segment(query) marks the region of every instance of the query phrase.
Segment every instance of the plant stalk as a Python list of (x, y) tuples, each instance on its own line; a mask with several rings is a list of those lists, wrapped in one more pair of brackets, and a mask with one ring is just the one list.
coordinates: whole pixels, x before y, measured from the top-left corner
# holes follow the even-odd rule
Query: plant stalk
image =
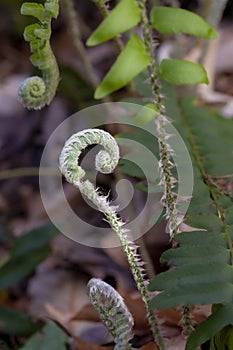
[[(161, 200), (166, 209), (166, 218), (168, 221), (168, 228), (171, 239), (178, 233), (178, 215), (176, 205), (176, 195), (173, 191), (174, 183), (174, 179), (171, 171), (173, 164), (171, 161), (171, 156), (174, 152), (171, 148), (167, 141), (170, 135), (166, 131), (165, 127), (168, 122), (161, 92), (159, 75), (157, 71), (156, 61), (154, 53), (154, 41), (152, 38), (152, 32), (151, 27), (147, 13), (147, 0), (137, 0), (141, 16), (141, 22), (144, 41), (147, 52), (150, 58), (150, 63), (148, 67), (149, 75), (151, 83), (153, 97), (153, 101), (158, 111), (158, 115), (156, 120), (160, 158), (159, 165), (161, 177), (161, 181), (160, 182), (163, 187), (164, 194)], [(183, 329), (185, 333), (190, 333), (192, 321), (191, 320), (189, 308), (185, 306), (186, 307), (182, 307), (182, 313)]]

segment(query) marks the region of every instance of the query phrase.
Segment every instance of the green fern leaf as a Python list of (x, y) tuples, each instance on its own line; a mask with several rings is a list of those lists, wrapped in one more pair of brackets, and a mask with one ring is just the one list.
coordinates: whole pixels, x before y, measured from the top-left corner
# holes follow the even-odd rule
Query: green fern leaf
[[(207, 304), (211, 303), (215, 304), (220, 302), (232, 304), (233, 298), (233, 263), (232, 256), (233, 210), (231, 194), (225, 192), (218, 184), (215, 176), (222, 176), (232, 173), (233, 155), (233, 144), (232, 140), (233, 128), (232, 121), (226, 120), (208, 109), (197, 107), (191, 101), (186, 101), (176, 116), (175, 125), (181, 132), (192, 155), (195, 179), (193, 197), (187, 216), (186, 223), (203, 231), (184, 232), (174, 237), (178, 244), (177, 248), (172, 248), (164, 253), (161, 258), (162, 262), (167, 262), (176, 267), (155, 277), (151, 283), (148, 289), (161, 291), (161, 293), (154, 297), (151, 302), (151, 307), (164, 308), (178, 306)], [(168, 111), (172, 111), (168, 106)]]
[[(233, 325), (233, 304), (226, 304), (220, 308), (214, 313), (206, 320), (197, 326), (196, 330), (189, 336), (186, 346), (185, 350), (196, 350), (199, 346), (207, 341), (222, 329), (228, 325)], [(232, 349), (229, 346), (228, 349)], [(221, 341), (221, 346), (223, 345)]]

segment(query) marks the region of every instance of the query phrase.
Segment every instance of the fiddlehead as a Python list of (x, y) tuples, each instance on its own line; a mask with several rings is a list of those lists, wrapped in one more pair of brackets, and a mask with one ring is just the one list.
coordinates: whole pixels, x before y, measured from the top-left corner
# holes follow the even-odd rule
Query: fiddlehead
[(142, 261), (140, 256), (137, 252), (137, 246), (129, 240), (126, 234), (127, 230), (123, 228), (124, 224), (121, 219), (117, 216), (116, 207), (112, 207), (109, 203), (106, 196), (101, 196), (89, 180), (82, 180), (86, 173), (78, 164), (78, 160), (82, 150), (92, 144), (99, 144), (103, 146), (105, 150), (100, 151), (96, 157), (96, 169), (104, 173), (109, 173), (113, 171), (117, 164), (119, 159), (119, 148), (114, 138), (108, 133), (102, 130), (96, 129), (88, 129), (77, 133), (70, 137), (66, 142), (60, 156), (60, 170), (69, 182), (79, 189), (81, 193), (85, 195), (88, 199), (94, 203), (97, 207), (105, 216), (112, 229), (116, 232), (122, 247), (127, 256), (130, 267), (136, 283), (137, 287), (140, 292), (147, 311), (148, 320), (155, 340), (158, 345), (160, 350), (164, 350), (164, 344), (160, 332), (157, 319), (153, 312), (149, 307), (150, 296), (147, 289), (148, 285), (148, 281), (144, 279), (145, 273), (143, 266), (144, 264)]
[(39, 21), (39, 23), (29, 25), (25, 28), (24, 35), (24, 39), (29, 42), (32, 55), (30, 59), (33, 65), (42, 71), (42, 78), (37, 76), (27, 78), (21, 85), (18, 92), (21, 103), (29, 109), (39, 109), (50, 103), (54, 96), (59, 82), (59, 73), (58, 66), (50, 45), (51, 27), (51, 18), (57, 18), (59, 9), (58, 0), (46, 0), (45, 5), (34, 3), (24, 3), (21, 8), (21, 13), (24, 15), (28, 15), (36, 17)]
[(88, 291), (89, 298), (92, 304), (98, 313), (101, 320), (104, 324), (109, 330), (114, 338), (115, 344), (114, 350), (130, 350), (132, 349), (129, 342), (132, 337), (132, 328), (134, 324), (133, 318), (130, 312), (125, 304), (123, 299), (117, 291), (112, 287), (108, 284), (101, 280), (96, 278), (92, 278), (88, 283), (87, 287)]

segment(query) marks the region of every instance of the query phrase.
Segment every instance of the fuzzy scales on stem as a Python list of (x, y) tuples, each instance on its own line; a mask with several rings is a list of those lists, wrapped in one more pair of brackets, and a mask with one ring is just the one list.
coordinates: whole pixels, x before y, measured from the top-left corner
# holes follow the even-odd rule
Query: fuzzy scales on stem
[[(157, 128), (160, 158), (159, 163), (159, 169), (161, 178), (160, 183), (163, 189), (163, 196), (161, 201), (166, 211), (166, 218), (168, 221), (168, 231), (172, 240), (178, 232), (178, 227), (179, 223), (178, 219), (177, 202), (177, 195), (174, 191), (174, 187), (176, 180), (172, 175), (172, 169), (174, 165), (171, 158), (175, 154), (168, 141), (168, 139), (173, 136), (166, 132), (166, 126), (169, 122), (166, 116), (166, 112), (163, 103), (163, 98), (161, 91), (159, 76), (156, 65), (156, 61), (154, 53), (154, 41), (152, 37), (152, 32), (146, 9), (147, 5), (147, 0), (137, 0), (141, 16), (141, 23), (144, 41), (147, 53), (150, 58), (150, 62), (148, 68), (153, 97), (153, 102), (159, 112), (155, 121)], [(182, 309), (182, 324), (184, 333), (187, 335), (193, 330), (190, 314), (188, 307), (184, 306)]]
[(116, 207), (111, 206), (106, 196), (101, 196), (89, 180), (83, 180), (85, 172), (78, 164), (78, 160), (81, 153), (88, 145), (98, 144), (104, 147), (104, 150), (102, 150), (97, 154), (95, 162), (96, 169), (101, 172), (107, 174), (112, 172), (118, 163), (119, 157), (119, 148), (114, 138), (107, 132), (97, 129), (87, 129), (72, 135), (66, 142), (60, 156), (60, 169), (67, 181), (74, 185), (84, 195), (104, 214), (108, 222), (117, 235), (124, 251), (127, 256), (132, 273), (138, 289), (140, 292), (147, 311), (147, 315), (151, 330), (153, 334), (155, 342), (158, 344), (160, 350), (164, 350), (164, 344), (160, 332), (157, 319), (153, 312), (149, 307), (150, 298), (147, 286), (148, 286), (148, 282), (145, 278), (145, 272), (141, 258), (137, 251), (137, 247), (133, 242), (129, 241), (127, 234), (127, 230), (123, 228), (124, 224), (121, 219), (117, 216)]

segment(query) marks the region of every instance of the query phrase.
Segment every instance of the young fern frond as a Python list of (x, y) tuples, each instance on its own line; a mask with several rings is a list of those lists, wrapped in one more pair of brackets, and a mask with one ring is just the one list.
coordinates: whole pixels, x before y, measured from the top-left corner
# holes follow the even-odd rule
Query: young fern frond
[(169, 221), (168, 225), (170, 237), (173, 238), (177, 232), (178, 226), (176, 202), (176, 195), (173, 191), (174, 183), (174, 178), (171, 172), (173, 165), (171, 158), (174, 152), (169, 144), (168, 140), (170, 136), (166, 131), (165, 127), (168, 122), (162, 96), (159, 77), (156, 66), (156, 61), (154, 55), (154, 48), (151, 28), (146, 11), (146, 0), (137, 0), (141, 15), (141, 22), (144, 41), (148, 56), (150, 57), (150, 61), (148, 68), (153, 97), (153, 102), (158, 112), (155, 121), (157, 125), (158, 138), (160, 158), (159, 164), (159, 168), (161, 176), (161, 180), (160, 183), (163, 188), (164, 195), (162, 199), (162, 203), (166, 209), (166, 217)]
[(149, 307), (150, 298), (148, 290), (148, 281), (144, 278), (145, 273), (141, 259), (137, 251), (137, 246), (127, 238), (127, 230), (123, 228), (124, 224), (121, 219), (117, 216), (116, 208), (111, 206), (108, 201), (106, 196), (101, 196), (97, 191), (89, 180), (82, 180), (86, 173), (78, 164), (78, 160), (81, 153), (88, 145), (95, 144), (102, 145), (105, 149), (101, 151), (97, 154), (95, 164), (97, 170), (105, 174), (110, 173), (113, 171), (117, 164), (119, 159), (119, 148), (114, 138), (108, 133), (102, 130), (96, 129), (88, 129), (77, 133), (70, 137), (66, 142), (60, 156), (60, 169), (66, 179), (76, 187), (104, 214), (108, 222), (117, 235), (124, 251), (128, 259), (129, 264), (138, 289), (140, 292), (146, 308), (148, 319), (155, 341), (158, 345), (160, 350), (164, 350), (164, 344), (160, 332), (157, 319), (153, 312)]
[[(140, 12), (142, 29), (144, 41), (148, 56), (150, 57), (150, 61), (148, 68), (152, 91), (153, 102), (158, 112), (155, 122), (157, 126), (159, 150), (160, 159), (159, 164), (160, 175), (161, 179), (160, 183), (163, 188), (163, 196), (161, 201), (165, 208), (165, 215), (168, 222), (168, 230), (172, 240), (178, 231), (178, 216), (176, 199), (177, 201), (177, 196), (173, 189), (174, 185), (174, 178), (172, 175), (173, 162), (170, 160), (174, 152), (168, 142), (168, 140), (171, 135), (167, 134), (165, 127), (168, 122), (161, 92), (159, 75), (157, 71), (151, 26), (149, 20), (146, 10), (146, 0), (137, 0)], [(191, 319), (188, 308), (185, 305), (182, 309), (182, 320), (183, 322), (182, 326), (185, 334), (190, 334), (192, 327)]]
[(125, 304), (123, 299), (117, 291), (112, 287), (108, 284), (101, 280), (96, 278), (92, 278), (88, 283), (87, 287), (89, 298), (92, 304), (98, 313), (103, 324), (107, 327), (114, 338), (115, 344), (114, 350), (131, 350), (132, 348), (129, 343), (129, 342), (132, 337), (132, 330), (134, 323), (133, 317)]
[(32, 54), (30, 58), (33, 65), (42, 71), (42, 78), (38, 76), (34, 76), (26, 79), (21, 85), (18, 92), (19, 98), (22, 104), (29, 109), (40, 109), (51, 102), (54, 97), (59, 81), (59, 71), (58, 66), (50, 45), (51, 27), (51, 22), (52, 18), (57, 18), (59, 10), (58, 0), (46, 0), (44, 5), (36, 3), (24, 3), (21, 8), (21, 13), (24, 15), (28, 15), (36, 17), (39, 21), (39, 23), (29, 25), (25, 28), (24, 35), (24, 39), (30, 43), (30, 47)]

